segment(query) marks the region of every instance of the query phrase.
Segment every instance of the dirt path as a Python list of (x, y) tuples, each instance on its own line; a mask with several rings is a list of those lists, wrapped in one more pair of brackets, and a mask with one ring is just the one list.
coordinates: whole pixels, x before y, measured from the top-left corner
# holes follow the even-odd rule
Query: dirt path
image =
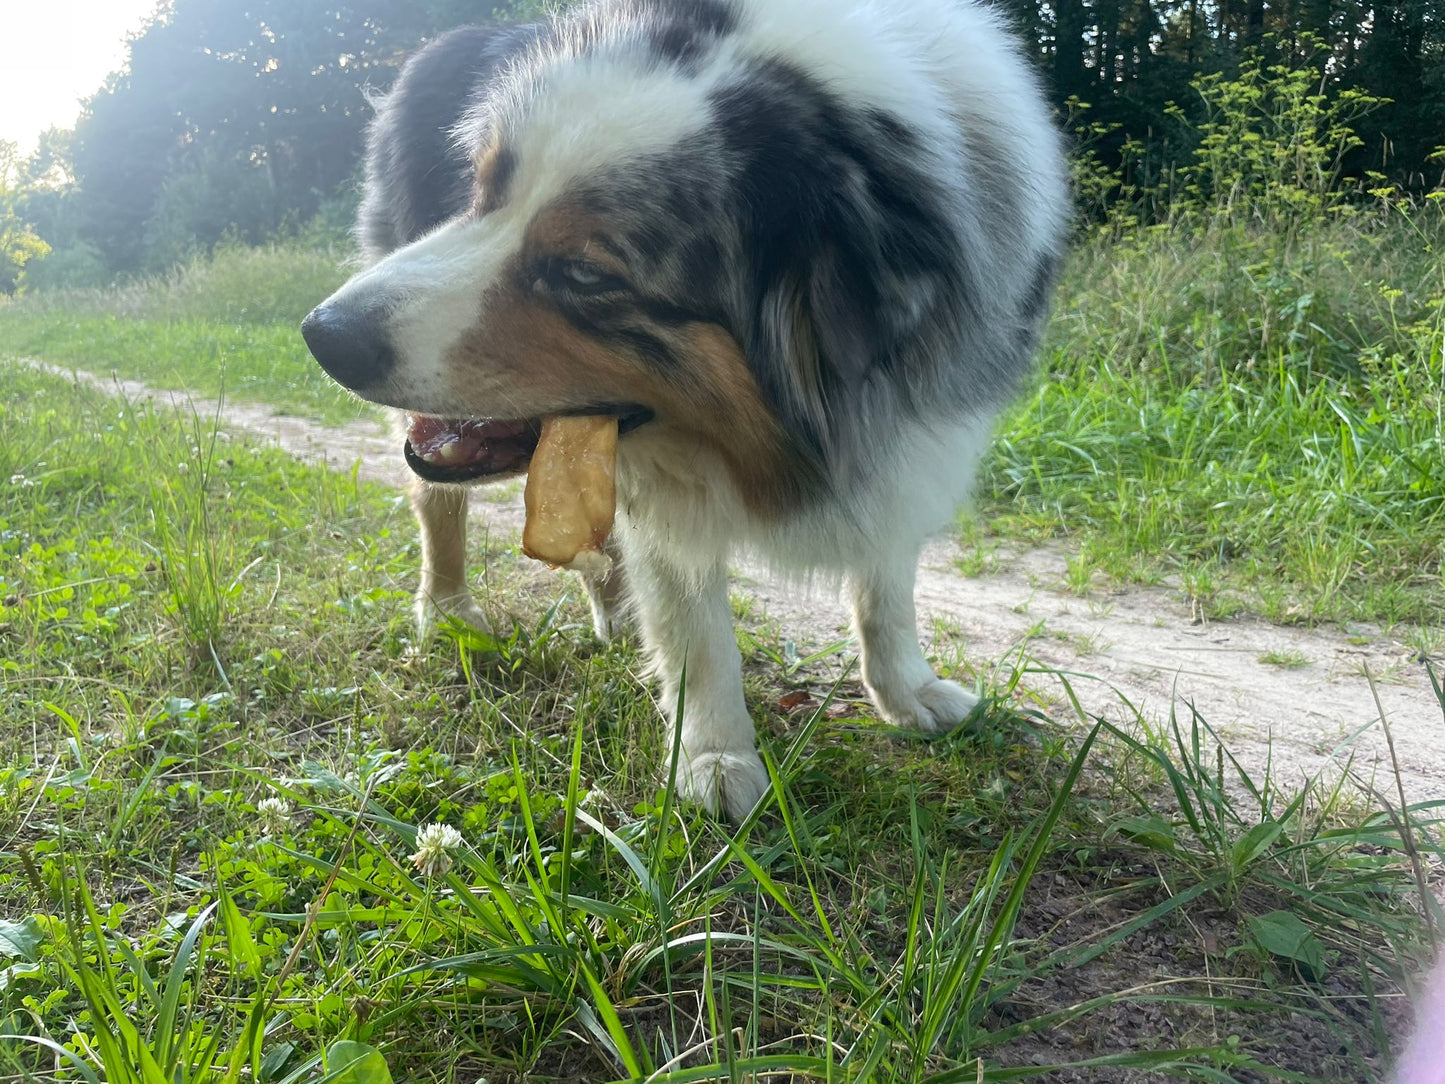
[[(1065, 674), (1086, 711), (1115, 719), (1131, 718), (1135, 707), (1153, 722), (1166, 721), (1173, 706), (1187, 719), (1190, 704), (1228, 739), (1229, 748), (1253, 774), (1271, 760), (1277, 779), (1287, 787), (1332, 765), (1338, 770), (1353, 758), (1354, 772), (1394, 796), (1387, 741), (1366, 673), (1372, 674), (1393, 735), (1409, 801), (1445, 798), (1445, 723), (1424, 666), (1411, 649), (1378, 629), (1352, 626), (1348, 635), (1337, 630), (1278, 626), (1250, 618), (1199, 624), (1175, 594), (1165, 589), (1126, 588), (1079, 597), (1065, 589), (1066, 552), (1048, 547), (1008, 557), (986, 575), (968, 579), (954, 569), (959, 547), (941, 540), (925, 550), (917, 592), (921, 636), (928, 640), (940, 621), (962, 640), (965, 657), (976, 667), (1008, 673), (1022, 651), (1033, 669), (1027, 684), (1039, 696), (1056, 701), (1055, 715), (1071, 713), (1057, 672)], [(276, 443), (294, 455), (349, 471), (358, 460), (363, 478), (400, 485), (406, 469), (384, 426), (367, 422), (329, 429), (255, 404), (226, 403), (222, 426)], [(848, 626), (846, 607), (831, 595), (802, 596), (752, 571), (742, 588), (795, 640), (802, 654), (837, 640)], [(139, 383), (32, 362), (35, 366), (135, 400), (152, 399), (213, 416), (218, 404), (182, 393), (157, 391)], [(523, 521), (520, 494), (499, 500), (497, 491), (479, 491), (471, 506), (477, 521), (495, 533), (518, 532)], [(1286, 669), (1260, 661), (1267, 654), (1303, 663)]]

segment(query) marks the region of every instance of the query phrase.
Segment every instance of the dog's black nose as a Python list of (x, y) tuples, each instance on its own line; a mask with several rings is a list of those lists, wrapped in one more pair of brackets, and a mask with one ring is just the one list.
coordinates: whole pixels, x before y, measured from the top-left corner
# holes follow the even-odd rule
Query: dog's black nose
[(311, 312), (302, 323), (301, 331), (308, 348), (318, 362), (336, 381), (353, 390), (361, 390), (384, 379), (394, 364), (394, 354), (387, 332), (383, 313), (323, 304)]

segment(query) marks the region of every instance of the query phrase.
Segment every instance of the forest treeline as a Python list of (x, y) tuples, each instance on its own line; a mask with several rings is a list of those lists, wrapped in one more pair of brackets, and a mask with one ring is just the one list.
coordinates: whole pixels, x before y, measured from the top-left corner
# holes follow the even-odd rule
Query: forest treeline
[[(327, 238), (340, 235), (354, 207), (368, 91), (386, 89), (404, 57), (422, 41), (449, 27), (491, 16), (514, 19), (536, 13), (539, 0), (521, 0), (496, 13), (494, 0), (167, 0), (130, 45), (129, 62), (89, 99), (74, 130), (47, 132), (27, 161), (0, 143), (0, 293), (30, 286), (88, 285), (164, 268), (227, 237), (254, 244), (307, 229)], [(1442, 165), (1437, 150), (1445, 140), (1445, 0), (996, 0), (1035, 47), (1051, 93), (1065, 117), (1087, 129), (1094, 158), (1129, 184), (1131, 170), (1160, 176), (1195, 153), (1207, 100), (1190, 87), (1202, 75), (1229, 78), (1252, 63), (1311, 71), (1324, 96), (1354, 95), (1363, 105), (1350, 124), (1357, 136), (1344, 163), (1347, 174), (1381, 173), (1408, 189), (1438, 186)]]

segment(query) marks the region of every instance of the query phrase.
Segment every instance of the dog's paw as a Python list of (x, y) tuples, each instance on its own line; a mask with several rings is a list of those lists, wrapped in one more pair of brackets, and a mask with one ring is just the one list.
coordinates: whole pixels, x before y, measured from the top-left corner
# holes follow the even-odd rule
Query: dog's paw
[(744, 752), (709, 752), (690, 757), (684, 752), (678, 766), (677, 786), (680, 797), (704, 807), (709, 813), (716, 815), (723, 811), (734, 822), (741, 821), (770, 788), (770, 777), (757, 752), (748, 750)]
[(599, 602), (594, 596), (591, 600), (592, 624), (596, 638), (605, 645), (623, 634), (627, 626), (627, 616), (622, 607), (604, 602)]
[(418, 592), (414, 608), (419, 639), (426, 640), (438, 627), (457, 622), (483, 633), (491, 633), (492, 629), (490, 621), (471, 596), (465, 594), (437, 599), (429, 594)]
[(901, 696), (884, 696), (875, 691), (875, 698), (887, 720), (900, 727), (931, 733), (943, 732), (954, 728), (968, 717), (981, 701), (977, 696), (953, 682), (935, 678), (916, 690)]
[(585, 575), (581, 577), (590, 605), (594, 633), (600, 642), (609, 643), (623, 634), (629, 622), (629, 616), (625, 588), (625, 578), (620, 556), (610, 544), (607, 552), (613, 557), (614, 563), (610, 574), (604, 578)]

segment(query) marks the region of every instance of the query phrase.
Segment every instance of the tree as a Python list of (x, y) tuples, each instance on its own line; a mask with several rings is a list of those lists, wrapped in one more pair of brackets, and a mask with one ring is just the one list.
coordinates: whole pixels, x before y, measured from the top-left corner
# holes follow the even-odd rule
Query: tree
[[(500, 11), (505, 18), (529, 18), (566, 0), (215, 0), (169, 0), (130, 44), (128, 63), (91, 98), (75, 132), (48, 135), (29, 167), (15, 204), (33, 231), (64, 250), (91, 254), (72, 264), (86, 273), (158, 270), (227, 234), (258, 242), (325, 209), (332, 216), (356, 188), (369, 90), (386, 90), (407, 53), (441, 30)], [(1109, 167), (1129, 162), (1152, 177), (1188, 162), (1195, 146), (1187, 134), (1205, 106), (1187, 89), (1197, 76), (1234, 77), (1256, 52), (1267, 61), (1309, 66), (1330, 96), (1352, 87), (1392, 103), (1358, 124), (1363, 143), (1346, 166), (1357, 175), (1374, 168), (1415, 187), (1434, 182), (1440, 167), (1426, 165), (1445, 132), (1445, 0), (992, 0), (1035, 50), (1041, 74), (1059, 106), (1073, 96), (1092, 105), (1090, 121), (1103, 136), (1093, 149)], [(1172, 120), (1171, 101), (1186, 109), (1183, 125)]]
[(129, 65), (90, 100), (74, 136), (74, 169), (88, 215), (87, 236), (118, 270), (159, 267), (178, 255), (177, 231), (170, 219), (180, 206), (195, 217), (195, 243), (204, 246), (231, 228), (256, 240), (289, 218), (305, 217), (354, 177), (368, 110), (365, 98), (368, 85), (388, 85), (403, 56), (436, 27), (426, 5), (386, 0), (355, 6), (330, 0), (259, 0), (244, 6), (225, 0), (174, 0), (131, 42)]
[(30, 261), (42, 258), (50, 252), (50, 246), (35, 233), (31, 225), (21, 216), (19, 206), (21, 165), (16, 144), (0, 140), (0, 293), (11, 295), (17, 291), (21, 273)]
[(1426, 159), (1438, 147), (1445, 144), (1445, 0), (1393, 0), (1369, 5), (1370, 33), (1362, 39), (1356, 50), (1356, 65), (1345, 75), (1349, 83), (1392, 101), (1373, 118), (1365, 134), (1373, 145), (1372, 167), (1406, 174), (1406, 178), (1428, 183)]

